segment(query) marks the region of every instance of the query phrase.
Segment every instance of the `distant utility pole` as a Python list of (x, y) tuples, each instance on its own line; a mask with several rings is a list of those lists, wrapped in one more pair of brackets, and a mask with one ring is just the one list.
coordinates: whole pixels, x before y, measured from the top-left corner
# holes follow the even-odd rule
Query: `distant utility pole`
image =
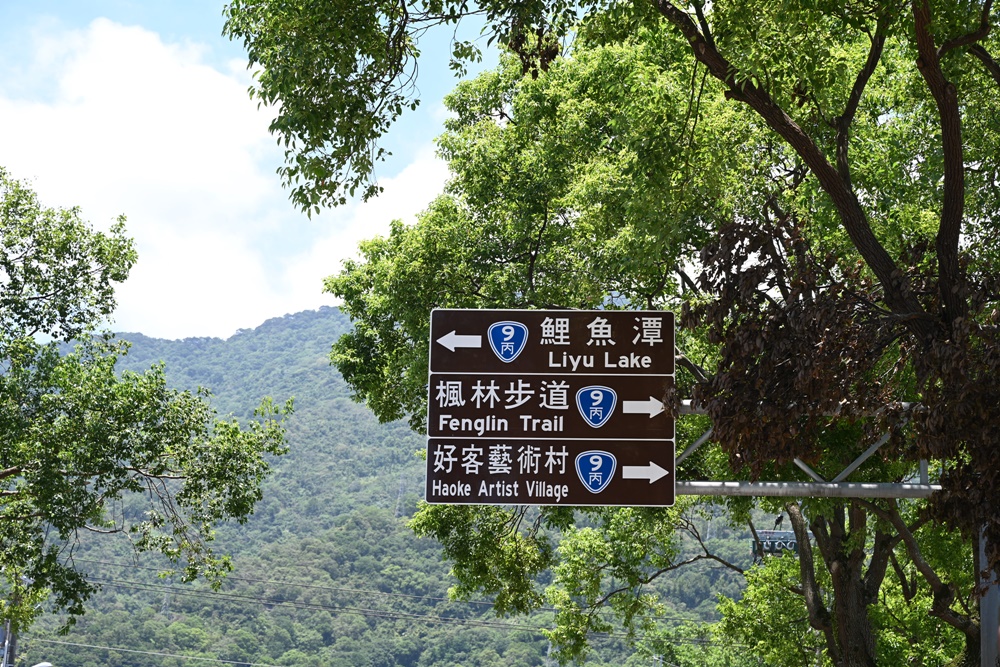
[[(997, 664), (998, 656), (998, 634), (1000, 634), (1000, 587), (995, 577), (991, 573), (987, 579), (980, 582), (982, 586), (986, 587), (986, 592), (980, 600), (981, 667), (993, 667)], [(978, 570), (984, 570), (983, 565), (986, 561), (986, 541), (985, 536), (980, 536), (979, 547)], [(981, 572), (977, 572), (977, 577), (982, 577)]]
[(3, 633), (3, 641), (2, 662), (0, 662), (0, 667), (13, 667), (16, 657), (16, 635), (12, 625), (12, 621), (8, 619), (4, 624)]

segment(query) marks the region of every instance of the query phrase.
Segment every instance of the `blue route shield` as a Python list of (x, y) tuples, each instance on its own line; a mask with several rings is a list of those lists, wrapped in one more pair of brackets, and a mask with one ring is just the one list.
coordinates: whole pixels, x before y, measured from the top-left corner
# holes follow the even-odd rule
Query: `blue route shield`
[(600, 428), (609, 420), (613, 413), (617, 402), (616, 392), (611, 388), (603, 386), (588, 386), (579, 390), (576, 395), (576, 401), (578, 409), (582, 417), (591, 427)]
[(508, 363), (516, 359), (526, 346), (528, 335), (528, 329), (523, 323), (511, 321), (503, 321), (492, 324), (488, 329), (488, 339), (491, 349), (501, 361)]
[(576, 470), (581, 481), (588, 490), (596, 494), (602, 492), (612, 481), (617, 465), (616, 457), (608, 452), (597, 450), (582, 452), (576, 457), (575, 464)]

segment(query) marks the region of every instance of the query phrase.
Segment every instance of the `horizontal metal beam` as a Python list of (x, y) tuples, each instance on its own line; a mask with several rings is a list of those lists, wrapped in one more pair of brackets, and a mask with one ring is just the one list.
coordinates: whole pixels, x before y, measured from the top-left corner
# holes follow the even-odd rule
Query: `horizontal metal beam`
[(927, 498), (941, 489), (941, 485), (931, 484), (882, 483), (856, 483), (782, 482), (716, 481), (678, 481), (676, 483), (676, 495), (734, 496), (780, 497), (877, 498)]
[[(679, 415), (703, 415), (707, 414), (707, 410), (703, 407), (695, 404), (692, 399), (682, 399), (680, 403), (679, 410)], [(911, 402), (900, 402), (896, 404), (904, 411), (909, 411), (913, 409), (919, 404)], [(825, 416), (835, 417), (839, 414), (836, 412), (829, 412)], [(877, 414), (885, 408), (881, 408), (871, 412), (870, 414)]]

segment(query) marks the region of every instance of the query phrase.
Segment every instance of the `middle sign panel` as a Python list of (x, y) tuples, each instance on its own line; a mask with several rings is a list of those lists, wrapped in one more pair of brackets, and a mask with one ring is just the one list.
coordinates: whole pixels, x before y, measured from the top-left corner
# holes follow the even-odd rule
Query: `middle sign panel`
[(672, 378), (668, 376), (638, 376), (618, 377), (577, 375), (548, 376), (540, 375), (471, 375), (435, 373), (430, 398), (432, 406), (427, 434), (434, 437), (491, 437), (657, 439), (672, 437), (673, 423), (664, 410), (663, 398)]

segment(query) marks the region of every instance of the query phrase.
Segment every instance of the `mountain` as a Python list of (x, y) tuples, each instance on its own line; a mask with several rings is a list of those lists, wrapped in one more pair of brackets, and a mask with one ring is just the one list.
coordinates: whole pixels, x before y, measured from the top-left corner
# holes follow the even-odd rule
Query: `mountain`
[[(118, 334), (132, 346), (119, 368), (142, 371), (162, 361), (170, 385), (181, 389), (210, 388), (214, 406), (220, 414), (246, 420), (265, 395), (280, 402), (294, 396), (295, 412), (287, 423), (288, 454), (277, 459), (253, 517), (244, 525), (221, 526), (215, 547), (233, 557), (234, 571), (219, 590), (156, 576), (162, 563), (149, 556), (133, 560), (128, 545), (83, 538), (74, 559), (103, 590), (90, 601), (87, 614), (64, 636), (55, 632), (65, 619), (47, 615), (21, 638), (21, 662), (30, 665), (44, 660), (60, 667), (187, 665), (191, 662), (170, 655), (183, 655), (205, 664), (312, 666), (366, 665), (391, 666), (511, 665), (524, 667), (547, 664), (548, 642), (539, 630), (551, 623), (551, 613), (541, 613), (529, 619), (496, 619), (487, 602), (456, 602), (448, 599), (449, 573), (436, 542), (416, 538), (405, 525), (422, 495), (423, 462), (418, 453), (425, 443), (402, 423), (380, 424), (365, 407), (351, 400), (349, 388), (328, 359), (330, 346), (351, 324), (337, 308), (323, 309), (276, 318), (226, 339), (159, 340), (135, 333)], [(604, 641), (591, 664), (621, 664), (629, 653), (619, 637)]]
[[(23, 665), (47, 661), (59, 667), (143, 667), (201, 664), (313, 666), (433, 667), (472, 666), (532, 667), (553, 664), (542, 629), (552, 625), (553, 612), (544, 610), (528, 618), (497, 619), (488, 601), (462, 602), (449, 600), (450, 573), (436, 542), (415, 537), (406, 525), (423, 493), (424, 463), (419, 453), (426, 443), (402, 422), (381, 425), (364, 406), (351, 400), (349, 388), (329, 360), (330, 345), (351, 326), (347, 317), (333, 307), (276, 318), (226, 339), (159, 340), (135, 333), (118, 334), (132, 346), (119, 368), (141, 371), (162, 362), (169, 384), (180, 389), (207, 387), (218, 414), (246, 420), (265, 395), (281, 402), (294, 396), (295, 411), (287, 423), (288, 454), (275, 460), (260, 503), (247, 524), (220, 526), (215, 548), (231, 555), (235, 569), (217, 592), (203, 583), (183, 584), (176, 577), (158, 578), (163, 563), (146, 555), (134, 560), (128, 544), (83, 538), (74, 559), (103, 590), (89, 602), (87, 614), (65, 635), (56, 634), (64, 619), (48, 614), (20, 639)], [(696, 624), (715, 617), (716, 594), (738, 595), (740, 584), (722, 569), (688, 569), (657, 582), (658, 591), (669, 606), (669, 618), (696, 622), (679, 640), (701, 651), (708, 641)], [(586, 665), (647, 665), (652, 656), (633, 651), (619, 634), (594, 639), (595, 650)], [(707, 526), (720, 548), (735, 557), (749, 549), (718, 520)]]
[(330, 345), (351, 326), (348, 319), (336, 308), (325, 307), (317, 311), (308, 311), (273, 319), (252, 330), (242, 330), (227, 340), (213, 338), (155, 339), (132, 333), (118, 334), (133, 345), (121, 364), (122, 369), (143, 370), (162, 360), (170, 385), (191, 390), (201, 386), (212, 391), (212, 403), (220, 414), (247, 420), (263, 397), (269, 396), (279, 403), (293, 397), (296, 411), (287, 424), (289, 453), (275, 462), (275, 469), (253, 519), (241, 532), (241, 539), (257, 539), (245, 531), (263, 530), (272, 536), (277, 529), (303, 535), (327, 524), (329, 519), (356, 507), (382, 507), (400, 516), (406, 502), (412, 511), (423, 486), (423, 465), (415, 453), (425, 444), (401, 422), (381, 426), (365, 407), (351, 400), (349, 387), (329, 360)]

